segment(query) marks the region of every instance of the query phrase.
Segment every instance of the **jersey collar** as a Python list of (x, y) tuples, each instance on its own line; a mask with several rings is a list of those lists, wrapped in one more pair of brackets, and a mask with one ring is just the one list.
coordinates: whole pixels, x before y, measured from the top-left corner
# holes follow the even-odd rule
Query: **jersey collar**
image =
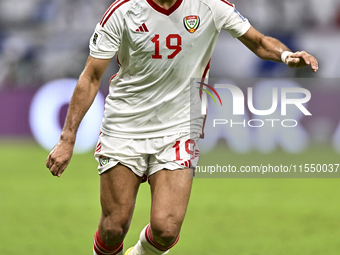
[(147, 0), (147, 1), (152, 8), (161, 13), (168, 16), (174, 12), (181, 4), (184, 1), (182, 0), (177, 0), (175, 4), (169, 9), (167, 10), (158, 5), (152, 0)]

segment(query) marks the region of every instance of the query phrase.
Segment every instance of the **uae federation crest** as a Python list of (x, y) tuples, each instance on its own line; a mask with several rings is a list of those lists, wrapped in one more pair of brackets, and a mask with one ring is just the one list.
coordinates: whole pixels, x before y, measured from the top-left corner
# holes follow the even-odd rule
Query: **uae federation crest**
[(199, 16), (193, 15), (189, 15), (191, 16), (186, 16), (183, 20), (184, 26), (188, 32), (193, 33), (197, 30), (200, 24), (200, 20)]

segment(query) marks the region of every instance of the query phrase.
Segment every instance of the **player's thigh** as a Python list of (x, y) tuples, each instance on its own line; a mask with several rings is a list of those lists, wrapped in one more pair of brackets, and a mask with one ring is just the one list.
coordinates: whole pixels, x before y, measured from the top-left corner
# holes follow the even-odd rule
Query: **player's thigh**
[(100, 175), (100, 198), (102, 209), (102, 217), (106, 218), (107, 217), (115, 218), (118, 220), (126, 222), (131, 220), (132, 215), (139, 186), (142, 178), (133, 173), (128, 167), (118, 164), (109, 170)]
[(181, 226), (184, 219), (188, 204), (192, 185), (192, 169), (186, 168), (187, 169), (169, 170), (160, 170), (153, 174), (149, 177), (151, 189), (152, 202), (151, 211), (151, 226), (153, 230), (161, 232), (166, 229), (174, 234), (178, 234)]

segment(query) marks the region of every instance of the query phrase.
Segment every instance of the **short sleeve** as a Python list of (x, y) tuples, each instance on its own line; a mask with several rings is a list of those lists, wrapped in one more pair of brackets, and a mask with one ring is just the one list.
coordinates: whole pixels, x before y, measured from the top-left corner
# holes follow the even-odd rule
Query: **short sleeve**
[(212, 0), (213, 3), (211, 7), (213, 11), (215, 24), (219, 32), (222, 29), (227, 31), (235, 38), (239, 37), (243, 35), (248, 31), (251, 26), (248, 20), (239, 13), (235, 7), (235, 5), (226, 0)]
[(119, 50), (121, 39), (121, 23), (117, 22), (114, 16), (111, 16), (108, 22), (103, 26), (99, 23), (98, 23), (92, 36), (90, 40), (89, 46), (90, 50), (90, 56), (101, 59), (108, 59), (114, 57), (115, 53)]

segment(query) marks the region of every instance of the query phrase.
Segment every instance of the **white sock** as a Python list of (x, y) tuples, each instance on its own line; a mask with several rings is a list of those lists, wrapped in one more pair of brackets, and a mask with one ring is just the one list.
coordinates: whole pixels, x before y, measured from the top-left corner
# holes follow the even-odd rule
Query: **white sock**
[(177, 243), (178, 239), (177, 237), (176, 241), (172, 245), (168, 247), (164, 247), (157, 243), (152, 236), (150, 224), (148, 224), (141, 232), (139, 241), (137, 243), (129, 254), (130, 255), (159, 255), (166, 254), (168, 253), (170, 248), (174, 246)]

